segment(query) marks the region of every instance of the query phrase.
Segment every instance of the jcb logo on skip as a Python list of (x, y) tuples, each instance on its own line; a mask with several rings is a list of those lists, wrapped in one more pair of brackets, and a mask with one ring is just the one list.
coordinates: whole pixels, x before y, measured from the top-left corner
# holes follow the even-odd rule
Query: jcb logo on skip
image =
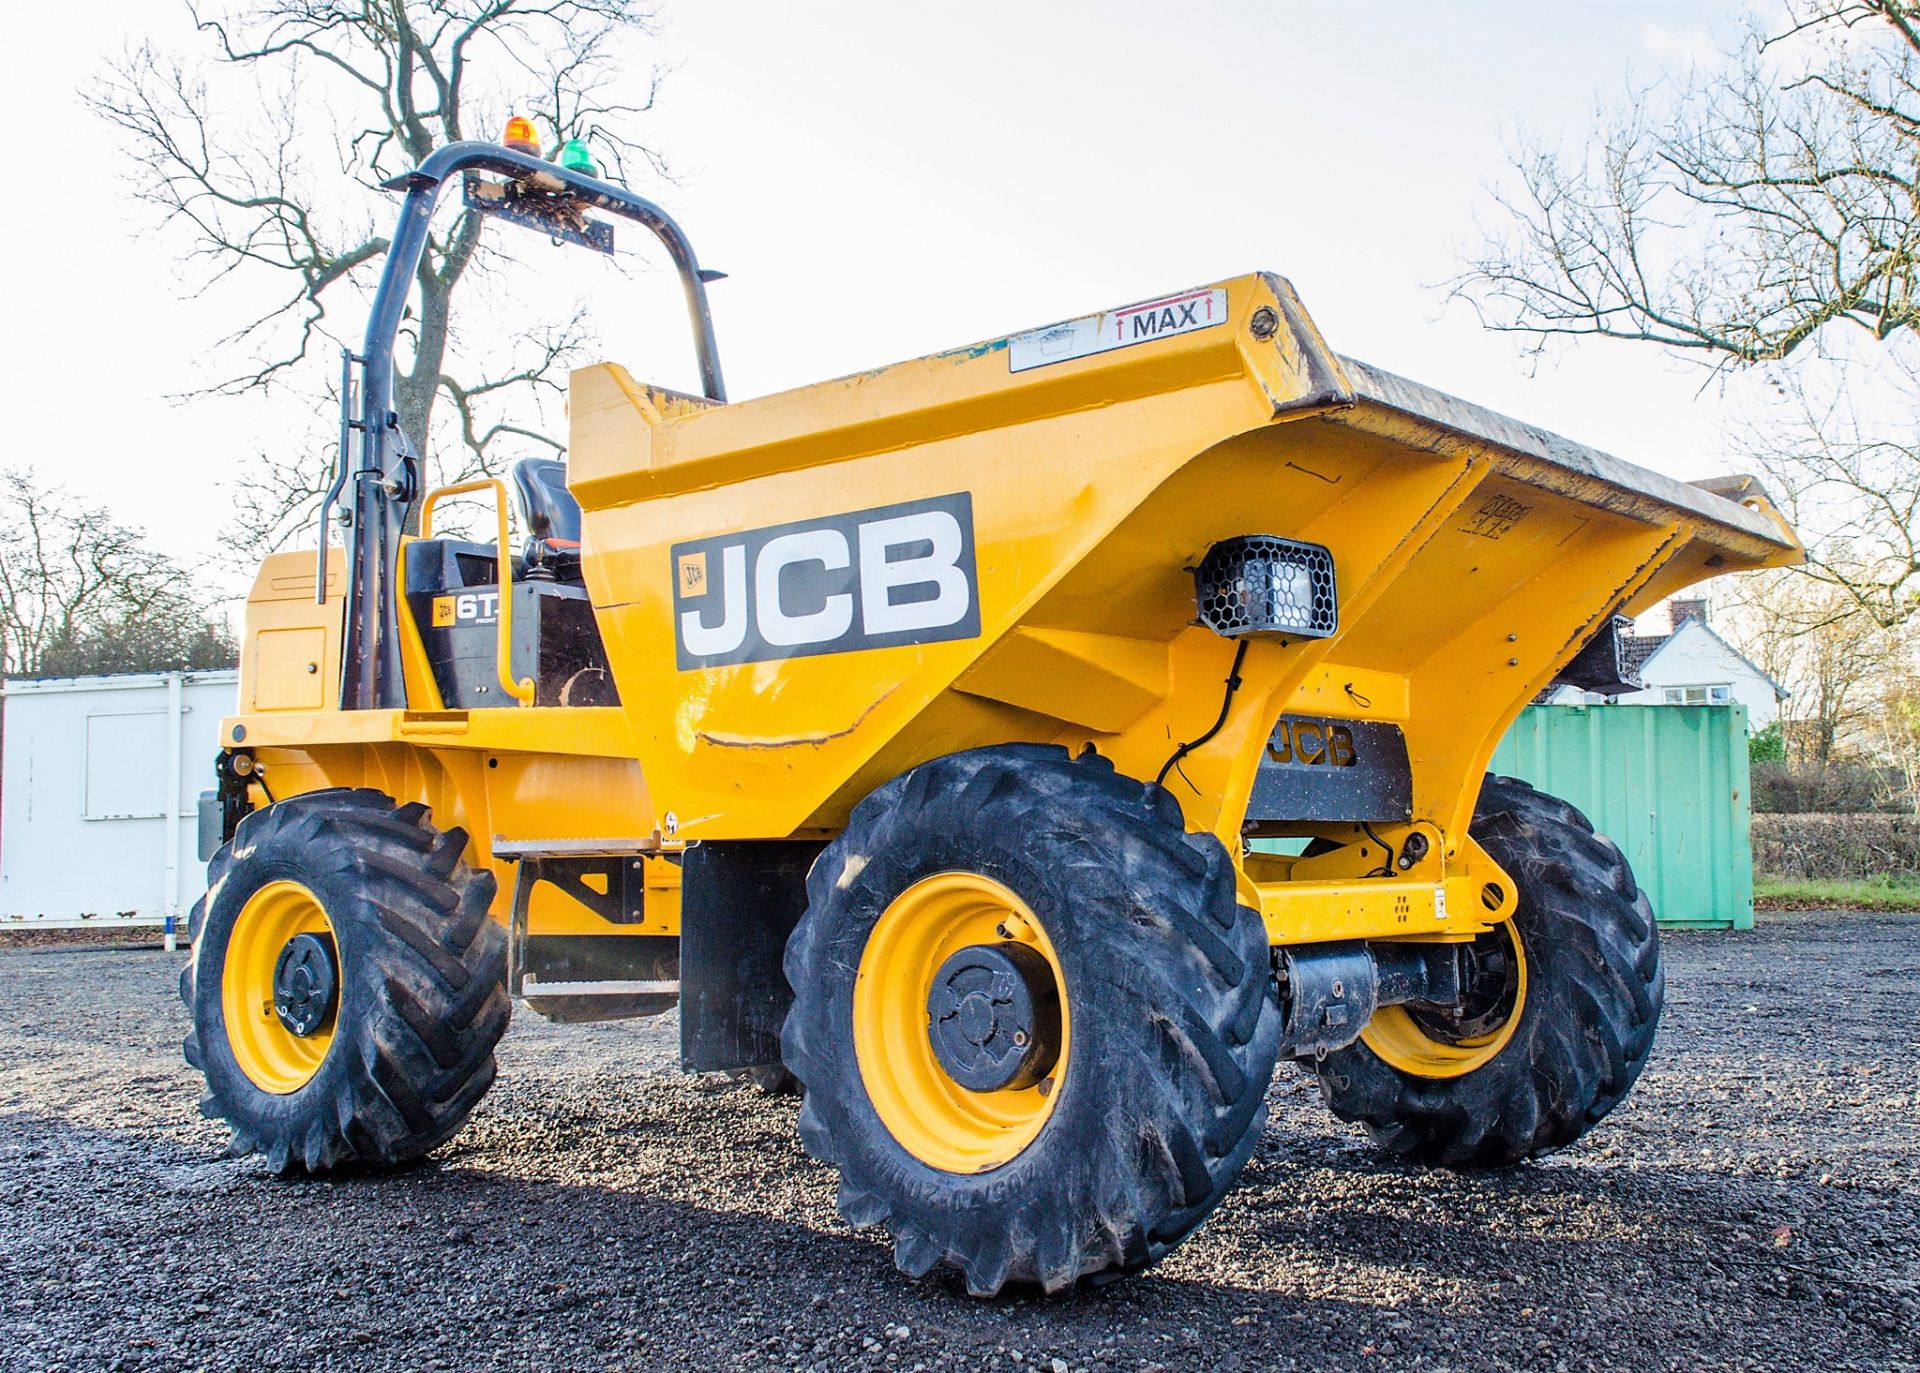
[(684, 669), (974, 637), (980, 632), (970, 495), (956, 494), (687, 542), (672, 548), (677, 664)]

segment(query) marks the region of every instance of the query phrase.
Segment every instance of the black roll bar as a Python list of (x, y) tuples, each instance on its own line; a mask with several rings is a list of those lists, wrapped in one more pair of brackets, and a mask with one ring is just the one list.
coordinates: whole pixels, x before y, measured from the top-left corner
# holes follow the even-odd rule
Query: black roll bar
[[(643, 225), (665, 245), (679, 275), (694, 328), (696, 350), (705, 397), (724, 402), (725, 392), (703, 274), (687, 236), (662, 208), (624, 188), (492, 143), (464, 141), (436, 149), (417, 169), (387, 183), (387, 188), (406, 192), (373, 303), (362, 352), (364, 371), (358, 424), (343, 423), (340, 474), (350, 475), (354, 488), (340, 702), (342, 709), (404, 708), (406, 702), (399, 647), (398, 606), (398, 552), (408, 513), (421, 493), (420, 461), (392, 406), (394, 345), (442, 191), (462, 172), (489, 171)], [(360, 430), (359, 463), (347, 474), (347, 429)], [(327, 512), (322, 511), (319, 594), (324, 596)], [(343, 387), (343, 408), (349, 405), (350, 388)]]

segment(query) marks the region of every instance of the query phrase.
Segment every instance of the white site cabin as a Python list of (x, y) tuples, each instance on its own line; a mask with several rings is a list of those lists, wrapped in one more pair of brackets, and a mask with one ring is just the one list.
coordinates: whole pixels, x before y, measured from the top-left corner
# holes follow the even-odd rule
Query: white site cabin
[(72, 928), (119, 925), (183, 926), (185, 912), (205, 889), (205, 871), (197, 842), (198, 795), (212, 786), (221, 719), (237, 709), (237, 673), (231, 670), (14, 680), (4, 686), (4, 725), (0, 732), (0, 927)]

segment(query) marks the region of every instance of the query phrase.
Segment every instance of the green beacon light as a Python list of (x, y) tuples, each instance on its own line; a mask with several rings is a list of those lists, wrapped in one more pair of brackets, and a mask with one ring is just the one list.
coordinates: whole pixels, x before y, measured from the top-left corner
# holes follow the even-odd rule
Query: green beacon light
[(598, 177), (598, 171), (584, 139), (574, 138), (566, 141), (559, 151), (558, 162), (565, 169), (589, 176)]

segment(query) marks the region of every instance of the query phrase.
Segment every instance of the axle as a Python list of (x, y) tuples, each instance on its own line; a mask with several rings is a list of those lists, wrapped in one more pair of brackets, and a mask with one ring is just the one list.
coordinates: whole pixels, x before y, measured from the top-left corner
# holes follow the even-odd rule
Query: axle
[(1511, 960), (1502, 955), (1508, 947), (1506, 932), (1496, 929), (1469, 943), (1406, 943), (1357, 941), (1283, 948), (1274, 952), (1284, 1019), (1280, 1056), (1321, 1059), (1357, 1040), (1378, 1009), (1406, 1004), (1460, 1034), (1507, 994)]

